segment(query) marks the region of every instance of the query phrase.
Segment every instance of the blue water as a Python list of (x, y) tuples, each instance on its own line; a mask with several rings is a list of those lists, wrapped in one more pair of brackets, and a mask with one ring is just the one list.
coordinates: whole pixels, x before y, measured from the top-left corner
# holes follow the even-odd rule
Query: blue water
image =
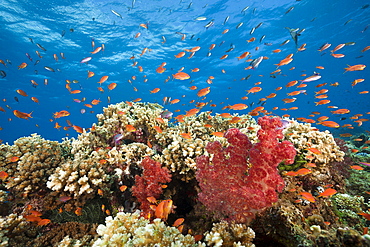
[[(266, 110), (280, 116), (288, 113), (292, 118), (303, 117), (316, 120), (319, 116), (327, 116), (341, 125), (352, 124), (354, 129), (338, 128), (329, 130), (339, 133), (363, 132), (369, 129), (369, 122), (364, 121), (360, 128), (350, 117), (356, 114), (364, 114), (360, 118), (369, 118), (370, 102), (369, 94), (358, 94), (369, 89), (369, 69), (343, 73), (346, 65), (368, 64), (370, 51), (360, 52), (370, 44), (370, 30), (366, 30), (370, 22), (369, 1), (332, 0), (328, 1), (309, 0), (295, 1), (238, 1), (234, 0), (210, 1), (169, 0), (165, 1), (76, 1), (46, 0), (36, 1), (2, 0), (0, 8), (0, 57), (7, 65), (0, 64), (0, 69), (6, 73), (6, 77), (0, 79), (0, 106), (7, 112), (0, 112), (0, 139), (10, 143), (20, 137), (39, 132), (45, 139), (59, 140), (63, 137), (78, 135), (71, 127), (66, 130), (53, 128), (56, 121), (62, 126), (68, 126), (66, 120), (77, 126), (88, 128), (96, 121), (95, 115), (102, 112), (103, 107), (108, 105), (108, 95), (111, 103), (131, 101), (141, 97), (141, 102), (162, 102), (163, 98), (180, 99), (180, 103), (164, 106), (171, 111), (179, 110), (176, 114), (183, 114), (198, 102), (209, 102), (201, 111), (225, 112), (245, 114), (257, 106), (260, 99), (272, 93), (277, 93), (277, 97), (268, 99), (264, 106)], [(250, 63), (236, 59), (245, 51), (251, 52), (251, 60), (262, 56), (269, 57), (253, 70), (244, 70)], [(323, 78), (309, 83), (306, 88), (284, 87), (289, 81), (302, 80), (318, 71)], [(304, 29), (298, 40), (298, 47), (306, 42), (306, 50), (299, 53), (286, 27)], [(330, 104), (315, 106), (315, 92), (327, 88)], [(270, 73), (277, 69), (276, 64), (290, 54), (294, 54), (292, 63), (280, 67), (282, 73), (272, 78)], [(302, 89), (307, 90), (307, 95), (300, 94), (294, 103), (285, 104), (281, 99), (290, 98), (286, 93)], [(329, 52), (340, 43), (356, 42), (336, 52), (346, 56), (342, 58), (333, 58)], [(184, 57), (175, 59), (174, 55), (196, 46), (202, 47), (190, 60), (188, 51)], [(237, 103), (249, 104), (249, 108), (242, 111), (230, 111), (221, 107)], [(182, 69), (192, 77), (187, 80), (173, 80), (171, 75)], [(349, 109), (351, 113), (343, 115), (332, 115), (328, 106)], [(32, 114), (32, 118), (26, 120), (14, 116), (13, 109)], [(103, 84), (104, 94), (97, 89), (99, 79), (106, 74), (110, 78)], [(209, 86), (212, 91), (204, 98), (196, 96), (197, 91)], [(55, 119), (52, 114), (62, 110), (68, 110), (71, 116)], [(93, 39), (96, 47), (105, 44), (105, 50), (91, 56)], [(65, 88), (66, 80), (79, 82), (70, 84), (72, 90), (81, 90), (80, 94), (72, 94)], [(258, 81), (263, 91), (247, 95), (246, 91), (255, 86)], [(99, 98), (102, 102), (90, 109), (83, 105)], [(166, 61), (166, 71), (162, 74), (155, 73), (156, 68)], [(317, 51), (325, 42), (333, 45), (323, 52)], [(113, 82), (118, 84), (114, 90), (109, 91), (106, 86)], [(351, 82), (356, 79), (366, 79), (352, 88)], [(28, 93), (27, 98), (18, 94), (16, 89), (21, 89)], [(90, 55), (93, 59), (87, 64), (79, 62)], [(251, 35), (250, 30), (261, 22), (264, 23)], [(298, 106), (298, 110), (283, 111), (279, 109)], [(217, 45), (208, 57), (209, 47), (213, 43)], [(93, 71), (95, 76), (87, 80), (87, 71)], [(214, 77), (212, 85), (205, 82), (210, 75)], [(24, 62), (28, 64), (26, 68), (18, 70), (18, 66)], [(152, 50), (140, 56), (144, 47)], [(29, 97), (38, 97), (39, 104), (32, 101)], [(309, 116), (314, 110), (321, 113), (313, 117)], [(204, 26), (212, 20), (215, 24), (208, 28)], [(148, 92), (158, 87), (160, 91), (154, 94)], [(84, 98), (85, 102), (77, 103), (72, 100)], [(52, 67), (56, 72), (47, 71), (44, 66)], [(139, 24), (148, 24), (148, 29), (142, 28)], [(189, 90), (192, 85), (198, 86), (197, 90)], [(39, 86), (34, 87), (30, 81), (34, 80)], [(257, 39), (253, 42), (245, 42), (253, 37)], [(276, 49), (281, 49), (281, 53), (271, 53)], [(199, 68), (200, 72), (190, 72), (195, 68)], [(53, 54), (58, 55), (58, 62), (53, 58)], [(336, 82), (340, 84), (336, 87), (329, 85)], [(144, 72), (139, 72), (138, 66), (142, 66)], [(41, 50), (36, 44), (40, 44), (46, 51)], [(219, 58), (228, 53), (226, 60)], [(328, 83), (320, 88), (315, 87), (323, 83)], [(283, 87), (282, 91), (274, 91), (278, 87)], [(249, 100), (242, 100), (242, 96), (248, 96)], [(286, 40), (291, 40), (285, 45), (280, 45)], [(42, 57), (38, 57), (35, 51), (39, 51)], [(65, 59), (61, 58), (60, 52), (65, 54)], [(260, 39), (264, 34), (265, 38), (260, 44)], [(86, 109), (86, 113), (81, 114), (81, 109)], [(207, 20), (196, 20), (203, 16)], [(241, 79), (251, 75), (247, 81)], [(48, 79), (48, 84), (44, 85), (44, 79)], [(140, 37), (133, 38), (140, 31)], [(228, 15), (230, 20), (223, 23)], [(315, 125), (322, 130), (326, 127)], [(233, 51), (225, 52), (233, 46)], [(322, 66), (326, 69), (319, 69), (315, 67)], [(41, 61), (35, 66), (36, 59)], [(229, 32), (221, 34), (227, 28)], [(32, 57), (32, 63), (26, 54)], [(242, 26), (235, 28), (242, 21)], [(183, 41), (182, 34), (187, 34)], [(164, 44), (162, 36), (167, 40)]]

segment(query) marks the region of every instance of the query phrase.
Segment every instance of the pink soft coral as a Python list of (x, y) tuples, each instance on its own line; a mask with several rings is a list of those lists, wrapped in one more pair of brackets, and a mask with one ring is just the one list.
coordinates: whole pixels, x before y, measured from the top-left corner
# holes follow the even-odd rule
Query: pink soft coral
[(209, 143), (206, 148), (208, 152), (213, 155), (212, 161), (207, 155), (200, 156), (197, 160), (197, 168), (196, 177), (202, 191), (199, 195), (199, 200), (211, 211), (220, 217), (227, 217), (227, 220), (242, 223), (247, 223), (252, 220), (257, 212), (271, 205), (279, 199), (276, 191), (281, 192), (284, 187), (284, 181), (278, 173), (277, 167), (280, 162), (284, 161), (288, 164), (293, 163), (296, 152), (292, 144), (287, 141), (278, 141), (283, 138), (282, 131), (282, 124), (281, 119), (277, 117), (273, 118), (266, 116), (259, 118), (258, 122), (261, 128), (258, 132), (259, 142), (253, 145), (246, 136), (237, 129), (229, 129), (224, 135), (230, 144), (227, 148), (223, 148), (219, 142)]
[(167, 183), (171, 181), (171, 175), (168, 170), (168, 169), (164, 167), (162, 168), (159, 162), (155, 161), (148, 157), (145, 157), (141, 164), (143, 168), (142, 176), (135, 175), (135, 184), (132, 188), (132, 194), (137, 198), (140, 203), (140, 208), (142, 211), (142, 216), (154, 215), (154, 211), (150, 207), (150, 202), (146, 199), (149, 197), (155, 197), (157, 200), (162, 193), (162, 184)]

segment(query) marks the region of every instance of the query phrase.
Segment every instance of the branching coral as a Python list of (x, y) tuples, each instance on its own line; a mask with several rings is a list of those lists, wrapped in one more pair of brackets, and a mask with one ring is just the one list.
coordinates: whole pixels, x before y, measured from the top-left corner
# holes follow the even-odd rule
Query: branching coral
[(9, 182), (6, 184), (6, 188), (11, 189), (17, 193), (28, 194), (37, 192), (38, 194), (42, 190), (46, 190), (46, 185), (47, 177), (55, 172), (56, 167), (64, 160), (61, 146), (58, 142), (45, 140), (38, 135), (33, 134), (29, 137), (23, 137), (16, 140), (12, 146), (4, 144), (0, 147), (1, 151), (0, 158), (0, 169), (6, 171), (12, 179), (8, 179)]
[(133, 246), (189, 246), (206, 246), (201, 244), (196, 244), (194, 238), (190, 235), (182, 235), (177, 228), (167, 226), (159, 219), (155, 219), (152, 224), (147, 220), (141, 217), (139, 211), (132, 214), (119, 212), (114, 218), (110, 216), (106, 218), (106, 224), (98, 226), (97, 231), (99, 238), (93, 243), (92, 247), (107, 246), (115, 247), (124, 246), (128, 247)]
[(239, 224), (229, 223), (225, 221), (221, 221), (220, 223), (215, 223), (212, 228), (210, 232), (205, 235), (205, 241), (207, 244), (207, 246), (216, 246), (214, 247), (223, 246), (238, 246), (253, 247), (255, 246), (252, 242), (255, 236), (255, 232), (244, 224)]
[[(289, 126), (283, 131), (285, 139), (293, 143), (298, 153), (298, 154), (305, 153), (306, 159), (313, 163), (322, 164), (328, 164), (334, 161), (342, 161), (344, 156), (344, 152), (340, 151), (339, 147), (334, 140), (334, 137), (327, 130), (322, 132), (315, 130), (310, 124), (306, 123), (299, 123), (291, 119)], [(314, 150), (317, 149), (318, 151)]]

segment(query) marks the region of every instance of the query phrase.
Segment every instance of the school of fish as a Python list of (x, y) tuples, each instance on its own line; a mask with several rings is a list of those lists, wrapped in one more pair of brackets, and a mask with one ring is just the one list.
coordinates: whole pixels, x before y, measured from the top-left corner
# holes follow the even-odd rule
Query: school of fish
[[(128, 102), (153, 101), (161, 103), (177, 114), (173, 118), (179, 121), (203, 111), (216, 111), (222, 114), (247, 113), (253, 116), (274, 115), (294, 118), (302, 122), (314, 124), (318, 127), (355, 129), (368, 121), (369, 112), (361, 112), (343, 107), (343, 102), (330, 92), (341, 88), (343, 83), (352, 84), (351, 95), (368, 101), (368, 90), (357, 91), (357, 85), (366, 83), (366, 66), (364, 62), (370, 46), (359, 47), (351, 39), (344, 43), (332, 41), (319, 45), (300, 42), (311, 32), (302, 27), (286, 27), (281, 29), (281, 38), (286, 40), (282, 42), (271, 40), (268, 34), (260, 31), (264, 27), (274, 23), (267, 21), (259, 22), (249, 27), (246, 21), (241, 21), (234, 25), (233, 19), (239, 20), (246, 16), (253, 17), (258, 8), (252, 9), (248, 6), (242, 8), (232, 16), (227, 16), (220, 19), (200, 16), (187, 21), (195, 25), (196, 31), (190, 32), (175, 29), (171, 35), (155, 28), (155, 20), (137, 23), (129, 42), (137, 42), (133, 49), (125, 51), (130, 55), (122, 58), (123, 72), (118, 78), (113, 69), (100, 71), (95, 62), (111, 55), (118, 48), (110, 46), (108, 40), (105, 45), (98, 37), (90, 37), (90, 41), (82, 43), (84, 52), (79, 53), (78, 61), (70, 59), (67, 52), (61, 51), (45, 42), (38, 43), (31, 35), (27, 38), (34, 48), (24, 54), (24, 58), (11, 61), (11, 57), (0, 57), (2, 80), (7, 80), (11, 67), (16, 66), (17, 73), (35, 73), (39, 77), (29, 77), (29, 83), (14, 84), (14, 94), (4, 95), (0, 106), (1, 118), (17, 123), (14, 117), (26, 120), (39, 127), (40, 121), (49, 122), (50, 128), (67, 131), (64, 135), (69, 135), (69, 129), (79, 133), (89, 129), (88, 125), (78, 126), (68, 118), (81, 114), (100, 112), (108, 103), (124, 101)], [(358, 63), (339, 68), (343, 76), (353, 73), (357, 78), (347, 82), (333, 82), (328, 74), (324, 75), (325, 67), (332, 65), (314, 61), (309, 62), (315, 67), (307, 69), (294, 62), (307, 52), (313, 52), (333, 61), (352, 56), (348, 51), (353, 45), (360, 55)], [(54, 93), (70, 99), (70, 105), (53, 104), (53, 112), (38, 112), (36, 105), (47, 104), (33, 95), (34, 89), (41, 90), (54, 82), (49, 75), (58, 74), (58, 78), (63, 81), (64, 89)], [(104, 14), (113, 21), (112, 28), (124, 21), (125, 16), (129, 15), (130, 8), (124, 11), (113, 9)], [(70, 78), (69, 74), (61, 69), (61, 65), (70, 63), (79, 64), (80, 78)], [(244, 46), (237, 46), (232, 41), (233, 36), (246, 36)], [(210, 30), (219, 31), (219, 35), (209, 39), (203, 38), (199, 33), (206, 35)], [(153, 46), (145, 45), (146, 39), (155, 35), (160, 37)], [(62, 38), (68, 37), (73, 40), (74, 29), (68, 31), (62, 30)], [(293, 6), (281, 13), (282, 19), (298, 9)], [(307, 108), (312, 109), (310, 114), (302, 113), (302, 101), (308, 101)], [(239, 74), (228, 73), (230, 63), (239, 69)], [(35, 110), (25, 112), (23, 104), (35, 104)], [(225, 90), (234, 89), (244, 94), (238, 98)], [(287, 81), (288, 74), (298, 70), (303, 73)], [(131, 132), (135, 131), (134, 126), (126, 126), (127, 131)], [(100, 97), (91, 97), (91, 91), (98, 92)], [(182, 133), (183, 138), (188, 139), (192, 137), (187, 133)], [(321, 111), (326, 112), (328, 107), (331, 114), (322, 115)], [(190, 11), (195, 5), (183, 6)], [(227, 77), (227, 89), (222, 86), (225, 81)], [(176, 94), (172, 92), (174, 87), (178, 87)], [(26, 102), (24, 98), (29, 98), (33, 102)], [(222, 132), (213, 134), (222, 137)], [(267, 73), (267, 67), (272, 69)], [(77, 114), (74, 108), (79, 108)], [(348, 122), (342, 124), (342, 119)], [(208, 8), (207, 4), (202, 8)], [(179, 5), (184, 4), (181, 0)]]

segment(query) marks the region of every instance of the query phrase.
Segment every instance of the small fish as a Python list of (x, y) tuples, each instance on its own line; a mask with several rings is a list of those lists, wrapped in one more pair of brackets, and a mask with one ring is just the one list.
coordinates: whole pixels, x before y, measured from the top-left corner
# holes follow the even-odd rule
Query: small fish
[(6, 72), (2, 70), (0, 70), (0, 76), (3, 78), (7, 77), (6, 76)]
[(229, 45), (232, 46), (225, 52), (232, 52), (230, 51), (234, 50), (235, 46), (233, 44)]
[(260, 27), (263, 23), (264, 22), (260, 22), (255, 28), (256, 29)]
[(319, 194), (319, 197), (329, 197), (337, 193), (337, 191), (335, 189), (329, 188), (327, 189), (323, 192)]
[(224, 26), (226, 24), (229, 19), (229, 16), (227, 16), (224, 21), (223, 24)]
[(167, 110), (164, 110), (160, 115), (162, 119), (170, 119), (173, 115), (173, 113)]
[(293, 10), (294, 8), (294, 6), (291, 7), (284, 13), (287, 14)]
[(114, 10), (111, 10), (112, 13), (118, 17), (120, 17), (122, 19), (123, 18), (121, 14), (120, 14)]
[(47, 51), (45, 48), (38, 43), (35, 44), (42, 50), (45, 51)]
[(204, 27), (207, 29), (212, 26), (214, 25), (214, 21), (213, 23), (214, 19), (211, 20), (211, 21), (207, 23)]
[(263, 41), (266, 36), (264, 34), (262, 37), (261, 35), (260, 42), (261, 43)]
[(64, 30), (62, 30), (61, 37), (65, 37), (64, 36), (66, 33), (66, 31)]
[(245, 23), (241, 22), (236, 26), (236, 29), (240, 28), (240, 27)]
[(298, 45), (298, 36), (301, 35), (297, 33), (299, 29), (299, 28), (294, 29), (287, 27), (286, 28), (288, 31), (289, 29), (289, 32), (297, 47)]
[(312, 194), (308, 192), (303, 192), (303, 191), (299, 193), (302, 197), (303, 198), (309, 201), (310, 202), (314, 203), (316, 200)]
[(31, 112), (32, 113), (27, 113), (21, 112), (17, 110), (13, 110), (13, 113), (16, 117), (25, 119), (32, 118), (31, 114), (33, 113)]
[(83, 59), (79, 62), (82, 63), (88, 63), (91, 59), (92, 61), (92, 57), (87, 57)]
[(242, 9), (241, 13), (242, 13), (249, 9), (250, 6), (246, 6), (246, 7)]
[(201, 21), (208, 19), (206, 18), (208, 17), (204, 17), (200, 16), (202, 17), (198, 17), (194, 20)]
[(251, 35), (254, 33), (255, 29), (255, 27), (253, 27), (250, 32), (250, 36)]
[(55, 72), (56, 71), (52, 68), (47, 66), (44, 66), (45, 69), (51, 72)]
[(30, 55), (31, 54), (26, 53), (25, 54), (30, 61), (32, 62), (33, 61)]
[(369, 25), (369, 24), (360, 32), (363, 33), (368, 29)]
[(3, 171), (1, 171), (0, 174), (0, 180), (4, 180), (3, 181), (9, 176), (7, 172)]
[(290, 42), (289, 38), (288, 40), (286, 40), (281, 44), (279, 45), (282, 46)]
[(262, 61), (263, 60), (263, 56), (261, 56), (253, 60), (252, 61), (250, 64), (250, 67), (251, 65), (253, 69), (257, 68)]
[(345, 25), (352, 21), (352, 19), (350, 19), (343, 24)]

